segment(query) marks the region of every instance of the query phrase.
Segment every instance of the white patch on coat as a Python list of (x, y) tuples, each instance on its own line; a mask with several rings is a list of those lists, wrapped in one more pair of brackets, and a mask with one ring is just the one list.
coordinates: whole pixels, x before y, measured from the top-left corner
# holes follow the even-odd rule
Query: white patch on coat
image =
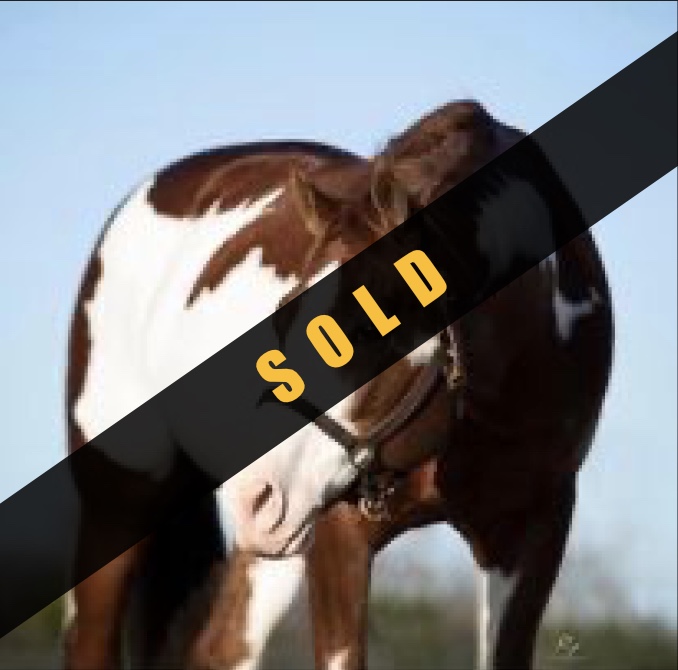
[(575, 302), (568, 299), (563, 295), (559, 288), (555, 288), (553, 302), (556, 325), (560, 339), (563, 341), (567, 341), (571, 339), (576, 322), (581, 319), (594, 313), (596, 306), (602, 301), (598, 293), (594, 288), (590, 288), (590, 297), (584, 300)]
[(246, 628), (244, 637), (248, 648), (248, 657), (237, 664), (234, 670), (254, 670), (259, 667), (268, 641), (281, 618), (290, 607), (302, 583), (305, 567), (303, 555), (277, 560), (257, 559), (249, 566), (247, 576), (252, 594), (247, 605)]
[(328, 263), (315, 275), (307, 282), (308, 288), (315, 286), (319, 282), (324, 279), (337, 269), (339, 268), (340, 264), (337, 260), (332, 262)]
[(540, 262), (540, 266), (543, 271), (551, 273), (555, 277), (557, 274), (558, 263), (558, 259), (557, 252), (555, 252), (550, 255)]
[(594, 287), (589, 288), (589, 298), (578, 301), (569, 300), (560, 289), (557, 251), (540, 263), (543, 270), (551, 274), (553, 289), (553, 307), (557, 333), (562, 342), (566, 342), (571, 339), (577, 321), (594, 313), (596, 306), (602, 302), (601, 297)]
[(349, 656), (350, 652), (349, 649), (343, 649), (335, 653), (329, 660), (327, 664), (327, 670), (345, 670), (348, 666)]
[[(99, 252), (102, 270), (93, 295), (84, 305), (91, 343), (85, 379), (74, 409), (75, 420), (87, 440), (92, 439), (274, 311), (277, 303), (296, 283), (294, 277), (284, 281), (274, 276), (273, 268), (261, 266), (261, 250), (255, 248), (218, 291), (202, 293), (189, 309), (186, 304), (193, 286), (206, 263), (223, 242), (259, 217), (281, 193), (279, 189), (253, 202), (246, 201), (234, 209), (221, 213), (212, 209), (199, 219), (178, 219), (158, 213), (148, 200), (152, 180), (141, 186), (122, 208), (103, 238)], [(155, 472), (162, 464), (152, 462), (154, 449), (125, 453), (125, 466)], [(224, 309), (239, 311), (239, 319), (227, 318)]]
[(224, 484), (215, 490), (217, 508), (217, 512), (221, 528), (226, 551), (228, 553), (232, 552), (236, 546), (236, 533), (235, 520), (231, 510), (232, 510), (227, 491)]
[(507, 574), (498, 568), (480, 571), (480, 584), (478, 608), (478, 670), (489, 670), (492, 666), (492, 659), (495, 653), (499, 630), (506, 612), (509, 601), (515, 591), (520, 573)]
[(62, 623), (62, 629), (66, 630), (70, 627), (76, 617), (77, 611), (74, 593), (73, 590), (69, 590), (65, 595), (63, 600)]

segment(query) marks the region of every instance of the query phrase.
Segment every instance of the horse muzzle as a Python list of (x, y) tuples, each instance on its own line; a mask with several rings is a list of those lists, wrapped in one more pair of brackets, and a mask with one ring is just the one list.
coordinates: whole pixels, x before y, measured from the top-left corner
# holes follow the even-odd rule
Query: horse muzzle
[(311, 537), (313, 524), (308, 520), (299, 521), (291, 514), (288, 495), (274, 478), (259, 478), (227, 483), (229, 512), (234, 526), (235, 542), (239, 549), (264, 557), (281, 558), (301, 553), (305, 550)]

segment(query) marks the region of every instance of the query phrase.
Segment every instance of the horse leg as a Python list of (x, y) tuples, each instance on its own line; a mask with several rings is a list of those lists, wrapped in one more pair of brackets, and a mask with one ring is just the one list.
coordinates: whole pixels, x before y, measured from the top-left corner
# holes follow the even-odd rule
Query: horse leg
[(532, 667), (534, 650), (540, 622), (559, 571), (570, 529), (575, 497), (575, 478), (573, 474), (559, 489), (540, 499), (519, 519), (508, 520), (500, 519), (487, 531), (474, 534), (471, 544), (481, 573), (481, 594), (479, 600), (479, 631), (478, 666), (481, 670), (528, 669)]
[(314, 637), (315, 660), (317, 668), (336, 670), (362, 670), (366, 665), (366, 637), (370, 573), (372, 560), (372, 551), (359, 512), (347, 503), (337, 503), (319, 517), (315, 527), (315, 539), (308, 556), (309, 591)]
[(224, 565), (220, 588), (213, 603), (209, 617), (198, 638), (191, 654), (191, 669), (196, 670), (253, 670), (259, 667), (264, 653), (266, 644), (280, 619), (290, 606), (300, 586), (304, 572), (304, 557), (296, 556), (284, 559), (271, 559), (259, 558), (236, 549)]
[(71, 594), (75, 611), (66, 633), (65, 646), (65, 666), (67, 670), (110, 670), (120, 666), (121, 639), (123, 619), (130, 590), (130, 579), (142, 553), (143, 541), (119, 556), (76, 586)]

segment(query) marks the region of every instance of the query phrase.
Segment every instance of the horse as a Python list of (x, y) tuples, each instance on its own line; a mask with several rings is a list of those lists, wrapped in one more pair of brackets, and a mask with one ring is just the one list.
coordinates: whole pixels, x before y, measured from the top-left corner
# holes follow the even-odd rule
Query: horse
[[(338, 583), (351, 584), (345, 593), (365, 593), (373, 553), (407, 526), (443, 519), (455, 526), (469, 542), (486, 575), (485, 633), (481, 663), (493, 667), (527, 664), (536, 628), (562, 555), (574, 501), (575, 477), (592, 439), (604, 397), (610, 367), (612, 327), (609, 290), (591, 237), (584, 235), (326, 413), (224, 484), (212, 498), (196, 502), (176, 521), (135, 546), (75, 587), (65, 646), (67, 668), (111, 668), (120, 662), (125, 615), (136, 589), (145, 598), (141, 663), (148, 665), (168, 639), (169, 619), (224, 554), (219, 525), (231, 524), (239, 549), (278, 559), (308, 553), (318, 663), (323, 665), (340, 656), (345, 667), (362, 666), (362, 607), (335, 630), (344, 598), (328, 599)], [(491, 117), (477, 102), (461, 101), (438, 108), (389, 143), (377, 162), (328, 145), (302, 141), (261, 142), (212, 150), (177, 161), (137, 186), (112, 214), (92, 253), (78, 295), (70, 334), (67, 389), (69, 451), (75, 450), (277, 309), (280, 304), (324, 277), (524, 136)], [(379, 433), (381, 474), (402, 473), (422, 494), (404, 517), (388, 515), (389, 522), (359, 512), (392, 504), (400, 487), (391, 483), (375, 497), (355, 488), (367, 466), (349, 450), (333, 428), (347, 426), (368, 435), (385, 422), (394, 429)], [(452, 351), (465, 378), (462, 404), (450, 407), (450, 376), (440, 374), (440, 350)], [(124, 467), (162, 477), (172, 466), (153, 453), (123, 453)], [(81, 519), (82, 546), (114, 530)], [(337, 564), (349, 547), (360, 550), (345, 563)], [(191, 640), (178, 653), (189, 654)]]

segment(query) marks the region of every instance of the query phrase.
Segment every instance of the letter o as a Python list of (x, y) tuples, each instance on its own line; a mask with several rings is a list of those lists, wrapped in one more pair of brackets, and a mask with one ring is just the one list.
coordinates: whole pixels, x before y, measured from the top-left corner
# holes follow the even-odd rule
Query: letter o
[(314, 347), (327, 365), (334, 368), (341, 367), (349, 362), (353, 357), (354, 349), (347, 336), (335, 320), (330, 315), (319, 315), (309, 322), (306, 330), (307, 336)]

